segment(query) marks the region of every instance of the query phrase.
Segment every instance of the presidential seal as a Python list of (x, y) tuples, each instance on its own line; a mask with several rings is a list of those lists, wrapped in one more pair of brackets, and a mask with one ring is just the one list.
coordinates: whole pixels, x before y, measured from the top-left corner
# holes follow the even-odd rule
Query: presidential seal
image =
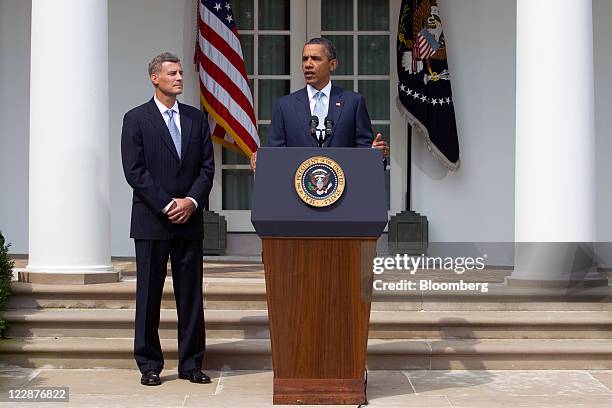
[(298, 195), (303, 201), (309, 205), (316, 207), (325, 207), (334, 203), (342, 196), (345, 186), (345, 178), (343, 170), (338, 163), (328, 157), (320, 156), (316, 156), (308, 159), (301, 163), (295, 174), (295, 188)]

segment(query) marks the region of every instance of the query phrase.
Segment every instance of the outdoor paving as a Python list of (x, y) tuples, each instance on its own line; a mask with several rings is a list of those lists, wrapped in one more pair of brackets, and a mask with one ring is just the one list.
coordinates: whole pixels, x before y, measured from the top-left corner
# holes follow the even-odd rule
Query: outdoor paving
[[(369, 407), (442, 408), (572, 408), (576, 407), (595, 408), (612, 408), (612, 371), (589, 371), (567, 370), (544, 371), (446, 370), (415, 370), (411, 371), (370, 371), (368, 378)], [(178, 379), (176, 370), (165, 370), (162, 374), (162, 386), (148, 387), (139, 384), (140, 374), (136, 369), (60, 369), (46, 368), (38, 369), (7, 366), (0, 363), (0, 401), (6, 401), (9, 389), (52, 387), (69, 387), (70, 403), (18, 402), (0, 402), (0, 407), (105, 407), (227, 407), (231, 408), (272, 407), (272, 371), (206, 371), (213, 379), (213, 384), (201, 385)], [(258, 282), (263, 280), (263, 266), (256, 262), (208, 262), (204, 264), (206, 281), (230, 278), (242, 281)], [(124, 270), (126, 280), (134, 280), (134, 264), (130, 261), (115, 261), (114, 265)], [(491, 282), (501, 281), (508, 271), (490, 271), (485, 280)], [(16, 259), (15, 268), (24, 268), (28, 260)], [(445, 278), (441, 273), (436, 279)]]
[[(370, 371), (368, 378), (368, 398), (370, 407), (461, 408), (499, 407), (558, 408), (612, 408), (612, 371), (564, 371)], [(233, 408), (272, 407), (272, 371), (208, 371), (213, 380), (212, 384), (201, 385), (178, 379), (176, 371), (166, 369), (162, 374), (162, 386), (148, 387), (139, 384), (140, 375), (137, 370), (113, 369), (33, 369), (0, 365), (0, 400), (5, 401), (10, 389), (36, 387), (69, 387), (70, 402), (0, 402), (0, 406), (23, 407), (142, 407), (229, 407)]]

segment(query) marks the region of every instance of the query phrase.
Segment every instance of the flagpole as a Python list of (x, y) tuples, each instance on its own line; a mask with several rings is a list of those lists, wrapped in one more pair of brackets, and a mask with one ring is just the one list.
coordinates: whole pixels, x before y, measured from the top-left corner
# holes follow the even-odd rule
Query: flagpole
[(411, 212), (411, 163), (412, 163), (411, 159), (411, 155), (412, 147), (411, 149), (412, 141), (412, 125), (407, 121), (407, 158), (406, 162), (407, 170), (407, 180), (406, 203), (406, 210)]

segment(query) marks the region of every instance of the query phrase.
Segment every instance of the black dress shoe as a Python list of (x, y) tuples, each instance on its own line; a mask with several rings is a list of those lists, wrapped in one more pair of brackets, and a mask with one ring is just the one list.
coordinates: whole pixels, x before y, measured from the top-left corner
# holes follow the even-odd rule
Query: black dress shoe
[(148, 372), (142, 374), (141, 379), (141, 383), (142, 385), (153, 386), (159, 385), (161, 384), (161, 380), (159, 376), (159, 374), (154, 371), (146, 371)]
[(210, 383), (212, 382), (209, 376), (202, 372), (201, 370), (197, 369), (193, 369), (193, 370), (183, 373), (179, 373), (178, 377), (181, 379), (188, 379), (190, 382), (195, 383), (205, 384)]

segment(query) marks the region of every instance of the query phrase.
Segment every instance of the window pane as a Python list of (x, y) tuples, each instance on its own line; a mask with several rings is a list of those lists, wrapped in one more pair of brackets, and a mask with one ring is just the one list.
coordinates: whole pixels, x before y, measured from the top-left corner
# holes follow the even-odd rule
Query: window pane
[(270, 125), (266, 125), (260, 124), (258, 127), (258, 133), (260, 140), (260, 146), (267, 146), (267, 136)]
[(371, 119), (376, 120), (389, 120), (390, 111), (389, 106), (389, 80), (360, 80), (358, 86), (359, 92), (365, 97), (368, 110)]
[(358, 56), (359, 75), (389, 75), (389, 36), (383, 35), (364, 35), (358, 37)]
[(372, 124), (373, 132), (373, 134), (374, 138), (376, 134), (380, 132), (382, 135), (383, 140), (386, 141), (389, 146), (390, 146), (390, 126), (388, 125), (376, 124)]
[(259, 97), (258, 95), (259, 110), (258, 114), (260, 119), (271, 119), (273, 105), (278, 98), (289, 93), (290, 85), (289, 80), (259, 80)]
[(347, 30), (351, 31), (354, 29), (353, 24), (353, 0), (321, 0), (321, 27), (322, 31), (332, 31)]
[(222, 164), (248, 164), (250, 163), (249, 159), (243, 154), (230, 149), (224, 147), (222, 150)]
[(233, 18), (236, 23), (238, 30), (253, 30), (254, 26), (254, 9), (253, 0), (234, 0), (232, 8), (233, 10)]
[(222, 206), (224, 210), (246, 210), (250, 209), (251, 200), (253, 188), (253, 178), (252, 173), (249, 169), (242, 170), (224, 169), (222, 172), (223, 193), (222, 191)]
[(260, 35), (259, 40), (258, 73), (261, 75), (289, 75), (289, 43), (289, 36), (277, 35)]
[(259, 4), (258, 8), (259, 14), (259, 30), (289, 30), (290, 14), (290, 0), (259, 0)]
[(326, 38), (333, 42), (337, 50), (338, 65), (336, 70), (335, 70), (334, 74), (339, 75), (353, 75), (353, 68), (354, 64), (353, 59), (353, 36), (343, 36), (327, 35)]
[(245, 66), (247, 74), (252, 75), (254, 72), (254, 36), (249, 34), (240, 34), (240, 40), (243, 54), (245, 62)]
[(334, 86), (338, 86), (346, 90), (354, 90), (354, 81), (352, 80), (336, 80), (332, 78), (332, 83)]
[(358, 0), (358, 24), (359, 30), (378, 30), (385, 31), (389, 30), (389, 4), (387, 1), (373, 0)]

